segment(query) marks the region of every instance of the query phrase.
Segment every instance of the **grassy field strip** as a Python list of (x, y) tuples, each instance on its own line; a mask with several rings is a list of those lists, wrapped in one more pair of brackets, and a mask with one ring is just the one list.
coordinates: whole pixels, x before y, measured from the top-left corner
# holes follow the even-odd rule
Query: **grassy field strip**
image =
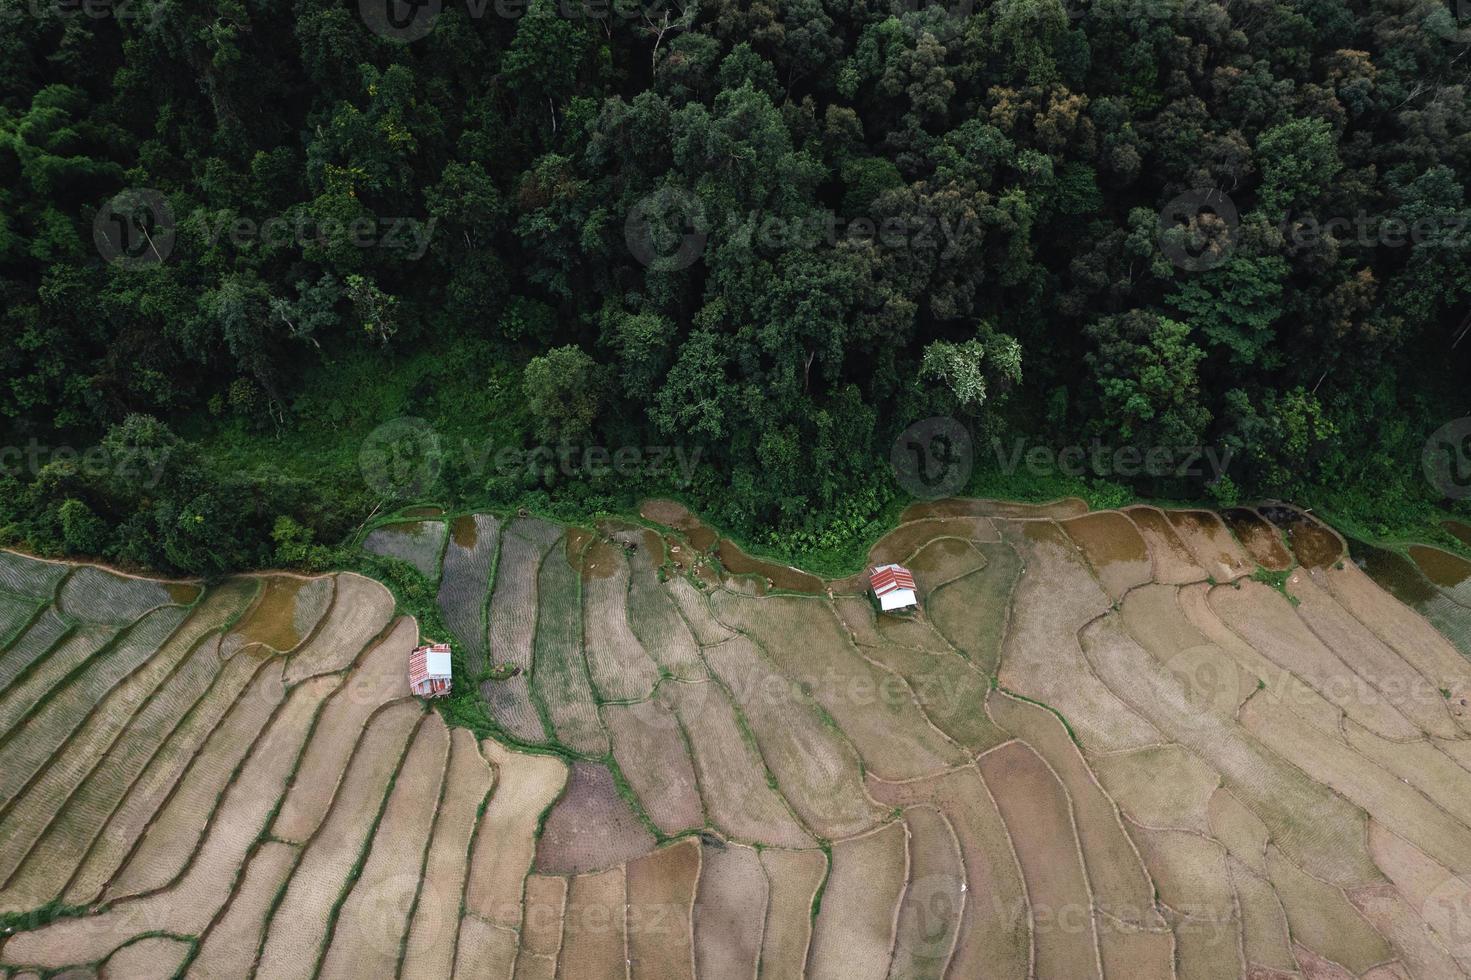
[(1367, 760), (1345, 744), (1327, 736), (1289, 712), (1276, 709), (1253, 698), (1242, 711), (1242, 725), (1262, 743), (1318, 781), (1337, 792), (1457, 872), (1471, 871), (1471, 831), (1399, 778)]
[(606, 756), (610, 750), (608, 738), (597, 716), (596, 699), (589, 677), (582, 645), (583, 636), (580, 577), (561, 547), (553, 547), (543, 560), (537, 579), (538, 609), (531, 683), (533, 692), (550, 714), (558, 740), (573, 751), (594, 758)]
[(1299, 968), (1293, 954), (1285, 912), (1275, 891), (1263, 872), (1255, 872), (1233, 856), (1227, 862), (1241, 922), (1243, 955), (1248, 971), (1253, 968), (1280, 971), (1285, 974), (1295, 974)]
[(814, 922), (806, 975), (813, 980), (883, 980), (888, 974), (911, 861), (909, 831), (904, 821), (896, 821), (864, 835), (835, 843), (832, 848), (832, 863), (820, 909)]
[(1469, 891), (1464, 879), (1457, 881), (1449, 870), (1409, 842), (1391, 832), (1377, 821), (1371, 821), (1369, 828), (1369, 850), (1375, 861), (1410, 907), (1417, 910), (1434, 937), (1453, 957), (1461, 971), (1471, 977), (1471, 947), (1465, 932), (1464, 897)]
[(1099, 674), (1119, 696), (1150, 715), (1170, 739), (1186, 746), (1220, 774), (1231, 791), (1267, 824), (1276, 843), (1319, 876), (1348, 886), (1378, 879), (1378, 874), (1363, 852), (1365, 813), (1281, 758), (1234, 721), (1201, 708), (1176, 677), (1157, 669), (1155, 660), (1130, 637), (1115, 616), (1107, 616), (1090, 625), (1083, 633), (1083, 648)]
[(271, 831), (275, 837), (302, 844), (315, 833), (326, 815), (341, 782), (346, 779), (348, 761), (371, 718), (386, 703), (409, 696), (406, 663), (418, 637), (417, 626), (411, 618), (400, 618), (387, 637), (366, 651), (340, 691), (332, 697), (321, 714), (305, 754)]
[(514, 975), (516, 980), (551, 980), (556, 974), (564, 927), (564, 917), (568, 886), (566, 877), (533, 875), (526, 878), (524, 906), (525, 911)]
[(1357, 976), (1373, 966), (1393, 958), (1393, 949), (1350, 902), (1344, 892), (1313, 878), (1284, 857), (1276, 848), (1268, 847), (1268, 875), (1287, 915), (1290, 934), (1294, 941), (1345, 967)]
[(767, 880), (757, 850), (738, 844), (707, 844), (702, 847), (701, 871), (693, 913), (693, 929), (697, 976), (704, 980), (754, 980), (762, 951), (764, 922), (768, 906)]
[(1179, 537), (1211, 579), (1217, 582), (1228, 582), (1251, 573), (1254, 566), (1240, 545), (1215, 513), (1208, 511), (1183, 511), (1167, 510), (1163, 513)]
[(931, 724), (902, 678), (872, 664), (857, 651), (825, 599), (792, 596), (744, 597), (722, 591), (712, 598), (712, 606), (721, 619), (753, 639), (787, 680), (812, 682), (815, 699), (858, 750), (867, 768), (883, 778), (902, 779), (938, 772), (968, 760), (967, 753)]
[(459, 914), (467, 879), (470, 847), (477, 821), (493, 789), (496, 775), (481, 753), (470, 731), (458, 728), (451, 731), (451, 747), (443, 794), (434, 821), (421, 885), (415, 901), (399, 974), (405, 977), (449, 977), (452, 972)]
[(505, 527), (489, 609), (489, 632), (490, 656), (493, 664), (514, 667), (520, 672), (506, 681), (490, 681), (481, 686), (493, 719), (516, 739), (532, 744), (544, 742), (547, 736), (542, 720), (531, 698), (530, 680), (533, 664), (539, 601), (537, 589), (538, 572), (547, 554), (560, 541), (560, 529), (542, 522), (519, 520)]
[[(650, 529), (622, 531), (616, 534), (615, 539), (633, 547), (627, 556), (629, 571), (627, 598), (627, 611), (630, 628), (663, 674), (684, 680), (699, 680), (707, 674), (699, 656), (699, 640), (669, 593), (659, 582), (656, 564), (664, 559), (663, 539)], [(679, 575), (670, 580), (684, 581)]]
[[(318, 976), (328, 978), (388, 977), (396, 974), (414, 903), (421, 882), (424, 859), (441, 798), (451, 742), (448, 728), (437, 714), (430, 712), (424, 719), (401, 766), (367, 852), (366, 861), (340, 908)], [(428, 907), (438, 904), (432, 895)]]
[(55, 815), (5, 887), (0, 909), (14, 901), (25, 907), (38, 906), (58, 897), (80, 864), (98, 834), (129, 789), (178, 726), (187, 722), (213, 689), (221, 688), (221, 703), (213, 709), (205, 704), (205, 731), (209, 730), (244, 688), (261, 664), (247, 661), (220, 666), (217, 636), (200, 644), (177, 672), (156, 689), (81, 784), (65, 799), (52, 802)]
[(337, 578), (337, 592), (330, 609), (314, 636), (288, 660), (286, 683), (292, 684), (311, 676), (343, 670), (352, 664), (362, 650), (383, 633), (393, 619), (395, 604), (392, 594), (378, 582), (343, 572)]
[(1152, 580), (1161, 584), (1180, 585), (1203, 581), (1207, 578), (1207, 572), (1201, 566), (1192, 550), (1187, 546), (1163, 511), (1153, 507), (1132, 507), (1121, 512), (1131, 520), (1145, 541), (1152, 565)]
[(536, 850), (535, 871), (542, 874), (577, 874), (590, 873), (623, 863), (651, 851), (657, 843), (654, 835), (622, 795), (609, 768), (604, 764), (579, 760), (573, 762), (566, 786), (559, 799), (542, 824)]
[(0, 691), (5, 690), (33, 664), (44, 656), (74, 628), (56, 612), (54, 607), (48, 606), (34, 616), (21, 633), (13, 639), (0, 656)]
[[(706, 818), (692, 761), (677, 718), (667, 703), (673, 695), (656, 692), (656, 699), (629, 705), (603, 705), (600, 709), (601, 718), (612, 739), (614, 757), (642, 806), (661, 833), (669, 836), (706, 826)], [(665, 686), (680, 683), (665, 679)]]
[(1015, 846), (1035, 924), (1035, 960), (1037, 975), (1079, 978), (1099, 975), (1101, 967), (1097, 931), (1092, 912), (1093, 900), (1065, 789), (1045, 761), (1026, 744), (1013, 741), (980, 757), (976, 763), (987, 784), (996, 788), (995, 801)]
[(769, 664), (759, 647), (743, 635), (704, 650), (705, 659), (752, 733), (765, 767), (772, 773), (786, 801), (805, 826), (826, 839), (851, 836), (874, 826), (885, 816), (884, 811), (869, 799), (863, 787), (863, 764), (852, 744), (827, 720), (811, 698)]
[(1387, 738), (1404, 741), (1421, 737), (1423, 733), (1331, 650), (1317, 639), (1282, 597), (1261, 583), (1246, 581), (1238, 587), (1219, 587), (1210, 591), (1209, 604), (1223, 622), (1260, 653), (1320, 693), (1352, 719)]
[(1150, 556), (1144, 539), (1134, 524), (1123, 514), (1113, 511), (1103, 511), (1060, 522), (1059, 526), (1088, 562), (1102, 586), (1113, 600), (1119, 601), (1132, 589), (1151, 581), (1153, 570)]
[(1166, 744), (1104, 755), (1089, 760), (1092, 771), (1124, 815), (1134, 822), (1145, 826), (1207, 832), (1207, 805), (1218, 786), (1220, 776), (1180, 745)]
[(815, 847), (815, 842), (788, 808), (788, 804), (769, 783), (764, 761), (723, 690), (713, 681), (696, 684), (672, 684), (660, 689), (671, 695), (680, 724), (687, 737), (701, 794), (712, 824), (726, 834), (745, 841), (788, 847)]
[(966, 901), (964, 870), (959, 843), (949, 822), (936, 808), (918, 805), (904, 811), (904, 821), (910, 839), (908, 883), (898, 911), (892, 960), (889, 975), (895, 977), (942, 980), (954, 951)]
[[(1453, 701), (1471, 696), (1471, 663), (1424, 619), (1383, 590), (1351, 562), (1344, 562), (1342, 568), (1329, 569), (1324, 574), (1327, 588), (1339, 604), (1436, 686), (1451, 691)], [(1471, 713), (1460, 712), (1459, 725), (1471, 732)]]
[(490, 578), (500, 539), (500, 522), (491, 515), (478, 514), (456, 518), (445, 555), (437, 601), (446, 625), (453, 634), (472, 676), (477, 677), (486, 668), (488, 649), (485, 609), (490, 588)]
[(987, 560), (982, 569), (952, 582), (923, 598), (926, 615), (936, 631), (954, 648), (966, 656), (984, 676), (991, 677), (998, 671), (1014, 595), (1022, 574), (1023, 564), (1020, 556), (1010, 543), (980, 546)]
[[(348, 876), (362, 859), (385, 804), (385, 798), (423, 716), (424, 708), (419, 701), (401, 701), (387, 705), (371, 720), (353, 754), (325, 820), (307, 843), (300, 861), (274, 909), (259, 958), (256, 975), (273, 980), (314, 976), (343, 895), (352, 884)], [(392, 948), (396, 959), (398, 944), (396, 938)]]
[(1130, 707), (1099, 678), (1078, 646), (1078, 631), (1111, 608), (1111, 603), (1061, 530), (1049, 523), (1003, 524), (1003, 537), (1015, 541), (1025, 560), (1025, 572), (1017, 586), (999, 668), (1000, 685), (1050, 705), (1066, 717), (1087, 754), (1135, 748), (1167, 741), (1142, 713)]
[(629, 953), (625, 909), (625, 872), (621, 866), (593, 874), (574, 876), (569, 881), (562, 945), (558, 970), (564, 976), (581, 980), (625, 980), (628, 976)]
[(0, 964), (37, 966), (52, 969), (102, 958), (128, 937), (166, 925), (177, 935), (197, 935), (205, 929), (231, 896), (236, 879), (281, 795), (302, 749), (314, 715), (340, 678), (318, 678), (295, 688), (261, 740), (257, 742), (225, 793), (207, 828), (203, 843), (181, 878), (170, 887), (139, 899), (117, 902), (98, 915), (75, 919), (61, 919), (41, 929), (13, 936), (0, 951)]
[(126, 822), (104, 834), (66, 891), (67, 902), (92, 903), (100, 893), (109, 901), (162, 888), (183, 872), (227, 787), (253, 745), (262, 737), (286, 696), (281, 680), (284, 665), (278, 662), (269, 666), (207, 739), (160, 807), (154, 808), (149, 801), (125, 804)]
[(760, 977), (773, 979), (802, 976), (811, 943), (813, 902), (818, 890), (826, 882), (828, 867), (827, 855), (821, 850), (800, 850), (764, 849), (759, 856), (767, 879), (768, 897), (760, 961)]
[(49, 602), (53, 601), (58, 586), (73, 567), (65, 563), (45, 561), (6, 550), (0, 550), (0, 590), (10, 593)]
[[(86, 776), (160, 684), (165, 684), (206, 635), (220, 627), (245, 604), (238, 591), (226, 586), (211, 594), (211, 598), (174, 631), (170, 620), (161, 620), (156, 631), (134, 629), (63, 689), (53, 694), (3, 748), (9, 760), (26, 759), (6, 776), (28, 772), (34, 776), (22, 789), (7, 781), (8, 802), (2, 818), (16, 830), (23, 815), (36, 834), (45, 823), (38, 814), (51, 812), (48, 801), (59, 802)], [(0, 875), (10, 875), (20, 855), (16, 847), (0, 841)], [(9, 841), (18, 843), (18, 834), (13, 831)]]
[(1073, 823), (1091, 888), (1095, 910), (1130, 927), (1163, 932), (1166, 926), (1153, 907), (1154, 887), (1141, 858), (1124, 829), (1114, 801), (1105, 793), (1058, 719), (1048, 711), (996, 691), (988, 701), (986, 707), (997, 724), (1026, 742), (1049, 766), (1072, 804)]
[(64, 581), (56, 598), (56, 606), (63, 615), (76, 620), (120, 627), (133, 623), (152, 610), (164, 605), (179, 604), (164, 584), (154, 580), (121, 576), (94, 566), (79, 566)]
[[(0, 695), (0, 739), (4, 738), (54, 689), (78, 675), (88, 664), (92, 657), (111, 643), (119, 631), (113, 627), (100, 625), (83, 625), (71, 631), (47, 653), (39, 655)], [(183, 621), (181, 613), (175, 621)]]
[(582, 638), (590, 679), (599, 701), (630, 702), (648, 698), (660, 679), (659, 670), (630, 626), (627, 603), (630, 578), (629, 567), (620, 544), (595, 538), (583, 554), (580, 565), (583, 615)]
[(952, 977), (994, 976), (1030, 976), (1034, 950), (1031, 915), (1014, 844), (992, 795), (974, 765), (935, 777), (903, 783), (886, 783), (869, 776), (869, 790), (879, 802), (898, 807), (932, 803), (946, 816), (959, 841), (967, 885), (967, 895), (950, 969)]
[(1317, 638), (1337, 655), (1407, 719), (1428, 735), (1445, 738), (1457, 738), (1465, 733), (1450, 713), (1448, 704), (1435, 683), (1402, 658), (1335, 601), (1317, 582), (1322, 572), (1306, 573), (1299, 571), (1292, 575), (1285, 588), (1298, 602), (1296, 613)]
[(497, 772), (496, 786), (479, 823), (471, 849), (470, 869), (464, 904), (466, 913), (507, 929), (520, 929), (523, 886), (534, 856), (538, 829), (548, 808), (559, 797), (568, 778), (568, 766), (558, 757), (517, 752), (488, 739), (481, 741), (482, 754)]
[(261, 681), (279, 685), (281, 666), (244, 658), (226, 663), (208, 693), (171, 732), (166, 740), (155, 746), (143, 771), (126, 787), (126, 792), (115, 804), (83, 853), (75, 856), (79, 863), (66, 885), (67, 896), (81, 890), (85, 896), (82, 901), (92, 901), (145, 830), (148, 821), (158, 812), (209, 737), (244, 697), (269, 697), (260, 690)]
[(203, 936), (199, 952), (184, 975), (191, 980), (236, 980), (250, 975), (262, 940), (268, 914), (277, 895), (285, 885), (299, 858), (300, 847), (277, 841), (264, 841), (250, 858), (241, 881), (223, 914), (211, 924)]
[(440, 564), (448, 527), (443, 520), (425, 520), (383, 525), (369, 532), (362, 542), (363, 549), (371, 553), (405, 561), (417, 569), (432, 583), (439, 578)]
[(701, 849), (697, 839), (691, 837), (659, 849), (628, 863), (625, 872), (626, 902), (626, 929), (630, 978), (634, 980), (695, 980), (695, 960), (693, 950), (693, 907), (701, 866)]
[(0, 651), (7, 650), (12, 642), (24, 632), (48, 604), (26, 597), (14, 596), (7, 593), (0, 593)]
[(1198, 834), (1169, 830), (1150, 830), (1136, 825), (1129, 829), (1154, 877), (1160, 902), (1168, 909), (1175, 934), (1178, 961), (1177, 974), (1183, 980), (1234, 980), (1244, 975), (1241, 927), (1228, 872), (1226, 851), (1218, 842)]

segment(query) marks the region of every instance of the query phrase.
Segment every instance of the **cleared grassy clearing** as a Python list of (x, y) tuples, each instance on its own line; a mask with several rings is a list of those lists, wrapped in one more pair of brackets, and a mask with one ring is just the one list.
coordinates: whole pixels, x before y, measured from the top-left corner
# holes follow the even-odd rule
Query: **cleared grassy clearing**
[(707, 844), (702, 848), (701, 871), (693, 914), (696, 973), (703, 980), (753, 980), (762, 951), (764, 924), (768, 906), (767, 879), (757, 851), (739, 844)]
[[(1240, 584), (1240, 588), (1219, 587), (1210, 591), (1209, 602), (1222, 621), (1263, 655), (1319, 691), (1349, 717), (1387, 738), (1414, 739), (1422, 734), (1383, 694), (1328, 648), (1308, 629), (1290, 605), (1268, 586), (1249, 581)], [(1356, 664), (1362, 670), (1370, 669), (1369, 665)]]
[(314, 834), (326, 814), (341, 780), (345, 779), (348, 762), (368, 721), (382, 705), (409, 695), (405, 664), (418, 638), (415, 622), (402, 618), (388, 636), (366, 653), (357, 669), (350, 673), (342, 689), (331, 699), (318, 720), (310, 742), (271, 831), (275, 837), (302, 844)]
[(421, 885), (415, 903), (404, 952), (402, 975), (409, 977), (448, 977), (452, 971), (458, 918), (469, 865), (469, 850), (481, 808), (486, 802), (494, 784), (494, 773), (481, 755), (472, 734), (463, 728), (450, 731), (451, 747), (443, 794), (436, 811)]
[(183, 965), (191, 950), (189, 943), (162, 936), (152, 936), (138, 940), (117, 951), (102, 965), (99, 976), (105, 980), (166, 980), (176, 974)]
[(1258, 874), (1266, 875), (1266, 851), (1269, 840), (1269, 834), (1266, 825), (1225, 788), (1219, 788), (1210, 799), (1208, 815), (1210, 835), (1221, 843), (1235, 859)]
[(185, 975), (192, 980), (235, 980), (249, 975), (262, 941), (266, 920), (276, 896), (286, 883), (298, 860), (299, 848), (282, 842), (266, 841), (251, 857), (244, 871), (244, 877), (223, 916), (211, 925), (202, 942), (199, 953)]
[(152, 609), (176, 602), (166, 585), (154, 580), (122, 576), (97, 567), (84, 565), (76, 568), (62, 584), (56, 600), (57, 609), (70, 619), (121, 627), (134, 622)]
[(824, 600), (777, 596), (756, 599), (720, 592), (711, 600), (717, 615), (757, 641), (778, 670), (789, 679), (809, 686), (815, 699), (853, 743), (868, 767), (883, 778), (903, 779), (939, 771), (965, 761), (965, 754), (930, 724), (909, 688), (898, 676), (868, 663), (857, 651)]
[[(424, 718), (401, 765), (361, 869), (336, 918), (325, 957), (316, 975), (329, 978), (385, 977), (396, 971), (418, 891), (425, 852), (430, 840), (449, 757), (450, 733), (438, 715), (431, 713)], [(301, 864), (306, 869), (310, 851)]]
[(760, 856), (767, 880), (768, 896), (760, 962), (760, 977), (776, 978), (801, 976), (807, 957), (812, 933), (812, 903), (817, 890), (827, 878), (828, 862), (823, 851), (764, 849)]
[(197, 735), (187, 750), (189, 756), (250, 681), (261, 664), (235, 660), (220, 669), (216, 639), (200, 644), (185, 663), (154, 694), (68, 799), (53, 801), (55, 817), (35, 843), (7, 884), (0, 907), (13, 904), (24, 909), (41, 905), (60, 895), (97, 835), (133, 784), (183, 719)]
[(583, 651), (583, 634), (579, 574), (569, 562), (562, 548), (553, 548), (543, 560), (537, 581), (538, 611), (534, 645), (535, 655), (531, 681), (533, 693), (546, 708), (553, 723), (558, 740), (574, 751), (590, 757), (605, 757), (609, 750), (608, 738), (598, 719), (596, 699), (589, 678)]
[(1017, 585), (999, 670), (1000, 685), (1049, 705), (1064, 715), (1086, 752), (1093, 753), (1136, 748), (1165, 741), (1151, 723), (1127, 705), (1095, 676), (1078, 645), (1078, 630), (1111, 608), (1111, 603), (1062, 531), (1050, 522), (1003, 526), (1003, 535), (1015, 543), (1026, 561), (1026, 572)]
[(603, 722), (612, 737), (614, 757), (642, 807), (662, 833), (670, 835), (704, 826), (705, 818), (693, 765), (677, 718), (667, 703), (671, 696), (665, 694), (653, 700), (630, 705), (605, 705), (600, 709)]
[(37, 615), (0, 655), (0, 690), (6, 689), (34, 663), (48, 653), (72, 628), (52, 607), (48, 607)]
[(1247, 508), (1232, 508), (1221, 515), (1223, 520), (1243, 546), (1252, 560), (1263, 567), (1276, 572), (1292, 567), (1293, 559), (1283, 543), (1282, 532), (1255, 511)]
[(453, 522), (449, 544), (443, 557), (443, 571), (437, 601), (446, 625), (450, 630), (471, 671), (477, 674), (485, 668), (488, 649), (488, 626), (485, 614), (492, 565), (497, 553), (500, 536), (500, 523), (491, 515), (477, 514), (458, 518)]
[(958, 841), (947, 819), (934, 807), (919, 806), (905, 810), (904, 819), (909, 835), (909, 862), (908, 883), (899, 907), (889, 976), (899, 978), (943, 978), (954, 949), (966, 899), (964, 869)]
[(910, 863), (909, 832), (904, 822), (897, 821), (862, 836), (833, 844), (832, 867), (824, 890), (821, 907), (815, 919), (806, 975), (817, 980), (830, 977), (845, 980), (883, 980), (888, 974), (893, 951), (901, 901), (905, 892)]
[(904, 807), (932, 802), (948, 819), (959, 841), (967, 879), (967, 898), (950, 968), (951, 976), (964, 977), (993, 975), (1007, 977), (1029, 975), (1032, 941), (1032, 932), (1025, 890), (1013, 845), (992, 795), (975, 767), (967, 767), (935, 777), (904, 783), (886, 783), (870, 778), (869, 787), (874, 797), (884, 803)]
[(700, 870), (701, 853), (697, 839), (686, 839), (628, 863), (626, 870), (626, 926), (630, 977), (651, 980), (694, 980), (693, 927), (693, 906)]
[(1200, 565), (1195, 555), (1182, 539), (1164, 512), (1155, 507), (1131, 507), (1122, 512), (1133, 522), (1146, 544), (1153, 571), (1152, 578), (1158, 583), (1179, 585), (1204, 580), (1208, 573)]
[[(281, 680), (283, 664), (270, 665), (209, 737), (163, 805), (154, 813), (147, 804), (130, 806), (118, 815), (127, 821), (102, 836), (66, 892), (66, 900), (73, 903), (93, 902), (105, 887), (107, 901), (164, 887), (183, 871), (230, 779), (267, 726), (286, 695)], [(325, 697), (339, 682), (334, 676), (315, 683)], [(140, 837), (135, 832), (138, 827), (147, 827)]]
[(523, 882), (533, 862), (537, 829), (543, 814), (561, 792), (568, 775), (567, 765), (556, 757), (515, 752), (489, 739), (481, 741), (482, 756), (496, 769), (497, 782), (471, 845), (471, 862), (464, 903), (465, 911), (514, 930), (520, 926)]
[(0, 550), (0, 590), (14, 594), (50, 602), (55, 595), (57, 587), (72, 567), (64, 563), (44, 561), (7, 550)]
[(222, 647), (222, 656), (229, 657), (245, 649), (255, 656), (265, 655), (270, 652), (287, 653), (295, 650), (329, 612), (336, 595), (336, 578), (332, 576), (311, 579), (279, 574), (265, 577), (257, 600), (225, 638)]
[(494, 720), (515, 738), (530, 743), (541, 743), (547, 738), (540, 718), (531, 700), (529, 677), (533, 661), (533, 647), (538, 615), (537, 576), (544, 557), (560, 539), (560, 528), (537, 521), (518, 520), (507, 525), (503, 531), (489, 614), (490, 658), (496, 666), (507, 665), (520, 672), (506, 681), (485, 681), (481, 688)]
[(362, 650), (381, 634), (393, 619), (395, 603), (391, 593), (379, 583), (356, 575), (344, 573), (337, 576), (335, 601), (316, 634), (289, 659), (285, 681), (289, 684), (319, 674), (343, 670), (353, 663)]
[(1218, 582), (1227, 582), (1252, 572), (1253, 564), (1221, 519), (1212, 511), (1164, 511), (1167, 520), (1210, 578)]
[(1235, 795), (1268, 824), (1277, 845), (1321, 877), (1349, 886), (1377, 879), (1377, 873), (1361, 850), (1366, 814), (1261, 745), (1238, 724), (1199, 710), (1177, 678), (1158, 669), (1155, 662), (1121, 627), (1116, 616), (1102, 618), (1083, 632), (1083, 648), (1098, 675), (1122, 698), (1150, 717), (1167, 739), (1186, 746), (1218, 772)]
[(447, 533), (445, 521), (427, 520), (383, 525), (369, 532), (362, 542), (363, 549), (371, 553), (406, 561), (432, 581), (438, 579), (440, 559)]
[(609, 768), (601, 763), (575, 761), (571, 766), (565, 790), (546, 818), (537, 844), (535, 868), (539, 874), (583, 874), (622, 864), (652, 850), (656, 839), (619, 792)]
[(304, 850), (302, 857), (272, 915), (259, 960), (259, 975), (275, 978), (311, 977), (317, 970), (338, 904), (350, 882), (349, 875), (361, 859), (386, 795), (423, 716), (423, 706), (416, 702), (403, 702), (385, 707), (368, 726), (345, 774), (326, 821)]
[(669, 692), (687, 738), (710, 824), (734, 838), (776, 846), (802, 848), (816, 844), (787, 809), (785, 802), (771, 786), (762, 757), (748, 740), (736, 713), (714, 681), (696, 685), (672, 684), (660, 689)]
[(1228, 858), (1228, 868), (1240, 915), (1243, 952), (1249, 975), (1252, 968), (1275, 970), (1294, 974), (1298, 968), (1292, 953), (1286, 917), (1276, 893), (1263, 874), (1259, 874), (1233, 858)]
[(1058, 719), (1046, 710), (997, 692), (987, 701), (987, 708), (996, 723), (1022, 740), (1044, 760), (1062, 786), (1072, 805), (1073, 819), (1093, 897), (1095, 911), (1130, 926), (1162, 930), (1164, 922), (1153, 909), (1153, 886), (1123, 827), (1113, 801), (1106, 796)]
[(100, 959), (128, 937), (164, 926), (177, 935), (198, 935), (229, 899), (235, 878), (283, 791), (318, 707), (338, 683), (338, 678), (322, 678), (297, 686), (226, 792), (211, 821), (208, 834), (184, 876), (171, 887), (141, 899), (116, 903), (102, 914), (76, 919), (61, 919), (38, 930), (14, 935), (0, 951), (0, 963), (32, 965), (53, 968)]
[(1267, 856), (1268, 874), (1287, 916), (1290, 933), (1294, 940), (1358, 974), (1393, 957), (1393, 950), (1352, 905), (1341, 891), (1312, 878), (1288, 860), (1275, 848), (1269, 847)]
[[(47, 653), (40, 653), (28, 669), (0, 694), (0, 736), (7, 734), (55, 688), (80, 669), (119, 634), (110, 626), (90, 625), (71, 630)], [(180, 614), (174, 622), (183, 620)]]
[(629, 566), (620, 545), (604, 540), (596, 540), (590, 544), (582, 559), (583, 641), (590, 678), (601, 701), (635, 701), (647, 698), (659, 680), (659, 671), (630, 626), (627, 604), (630, 578)]
[(1147, 546), (1137, 527), (1123, 513), (1104, 511), (1058, 523), (1081, 551), (1106, 591), (1115, 601), (1121, 598), (1132, 588), (1150, 581), (1153, 571)]
[(985, 568), (943, 586), (925, 598), (925, 611), (935, 628), (957, 649), (964, 653), (982, 674), (993, 675), (998, 668), (1013, 596), (1022, 572), (1022, 561), (1012, 544), (998, 543), (977, 546), (986, 559)]
[(1240, 925), (1227, 867), (1226, 851), (1217, 842), (1186, 832), (1135, 828), (1130, 829), (1156, 884), (1160, 901), (1169, 908), (1171, 926), (1175, 934), (1180, 976), (1222, 978), (1242, 976)]
[(993, 789), (997, 805), (1015, 847), (1035, 925), (1034, 944), (1037, 975), (1079, 978), (1099, 975), (1096, 927), (1092, 911), (1093, 901), (1072, 822), (1066, 791), (1040, 756), (1022, 742), (1012, 742), (981, 757), (976, 763), (987, 784)]
[(1204, 832), (1207, 828), (1207, 805), (1219, 783), (1219, 775), (1180, 745), (1167, 744), (1098, 757), (1091, 761), (1091, 768), (1107, 792), (1130, 819), (1145, 826), (1172, 828)]
[(755, 643), (742, 636), (707, 649), (705, 658), (750, 726), (765, 765), (772, 773), (784, 797), (807, 827), (827, 839), (848, 836), (874, 826), (884, 814), (864, 793), (862, 763), (852, 746), (826, 722), (810, 697), (766, 663)]

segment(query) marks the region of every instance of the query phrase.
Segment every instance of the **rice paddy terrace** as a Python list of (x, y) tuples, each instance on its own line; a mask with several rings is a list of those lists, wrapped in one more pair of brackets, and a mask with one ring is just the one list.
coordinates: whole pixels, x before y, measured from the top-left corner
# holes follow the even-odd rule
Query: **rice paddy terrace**
[(370, 532), (363, 546), (408, 560), (433, 580), (462, 658), (457, 684), (479, 683), (496, 736), (450, 728), (407, 688), (405, 661), (420, 637), (381, 585), (357, 576), (240, 576), (209, 589), (0, 554), (0, 975), (46, 977), (872, 978), (1442, 978), (1471, 977), (1471, 566), (1436, 549), (1346, 551), (1337, 534), (1288, 507), (1210, 513), (949, 501), (914, 506), (870, 556), (912, 569), (923, 605), (913, 616), (877, 616), (862, 578), (831, 582), (750, 558), (674, 503), (650, 502), (640, 523), (571, 530), (530, 518), (417, 516)]

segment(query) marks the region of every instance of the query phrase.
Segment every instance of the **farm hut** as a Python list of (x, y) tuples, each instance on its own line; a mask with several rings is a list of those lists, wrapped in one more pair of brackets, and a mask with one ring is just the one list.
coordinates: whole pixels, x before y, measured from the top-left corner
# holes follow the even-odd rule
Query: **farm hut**
[(870, 574), (871, 587), (884, 612), (917, 607), (917, 602), (915, 581), (910, 571), (897, 564), (886, 564), (875, 567)]
[(409, 662), (409, 681), (412, 692), (420, 697), (435, 698), (446, 695), (450, 692), (452, 675), (451, 662), (451, 649), (448, 644), (440, 643), (418, 647), (412, 652)]

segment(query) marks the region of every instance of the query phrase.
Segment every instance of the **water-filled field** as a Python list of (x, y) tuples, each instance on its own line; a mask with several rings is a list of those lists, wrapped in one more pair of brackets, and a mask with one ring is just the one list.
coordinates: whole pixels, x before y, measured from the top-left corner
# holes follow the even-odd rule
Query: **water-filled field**
[(204, 589), (0, 554), (0, 969), (6, 976), (247, 977), (813, 977), (1428, 978), (1471, 976), (1471, 665), (1455, 642), (1466, 634), (1465, 564), (1444, 552), (1349, 550), (1334, 531), (1290, 507), (1179, 512), (1143, 507), (1089, 514), (1079, 500), (1038, 507), (955, 500), (912, 507), (872, 555), (913, 569), (922, 606), (908, 615), (879, 614), (861, 575), (832, 582), (749, 555), (675, 503), (645, 505), (643, 523), (568, 529), (530, 517), (421, 515), (412, 532), (370, 533), (367, 548), (405, 558), (436, 580), (444, 619), (463, 654), (457, 688), (484, 698), (490, 732), (452, 728), (407, 689), (406, 661), (420, 634), (381, 585), (357, 576), (241, 576)]

